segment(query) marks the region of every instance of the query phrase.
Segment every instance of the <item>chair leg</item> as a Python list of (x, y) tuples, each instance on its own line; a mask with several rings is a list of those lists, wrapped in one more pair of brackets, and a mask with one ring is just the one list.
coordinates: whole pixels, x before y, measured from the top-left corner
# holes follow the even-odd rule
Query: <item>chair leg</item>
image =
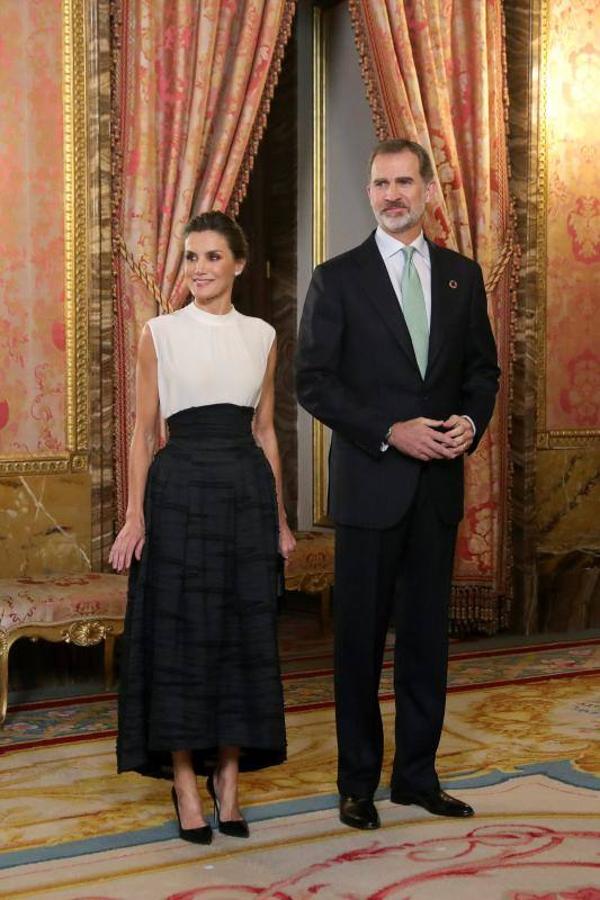
[(321, 592), (321, 605), (320, 610), (321, 628), (323, 634), (329, 633), (331, 621), (331, 587), (328, 587)]
[(0, 643), (0, 726), (2, 726), (5, 720), (7, 712), (8, 694), (8, 664), (9, 648), (8, 644)]
[(115, 636), (107, 633), (104, 643), (104, 677), (105, 687), (107, 690), (114, 685), (114, 662)]

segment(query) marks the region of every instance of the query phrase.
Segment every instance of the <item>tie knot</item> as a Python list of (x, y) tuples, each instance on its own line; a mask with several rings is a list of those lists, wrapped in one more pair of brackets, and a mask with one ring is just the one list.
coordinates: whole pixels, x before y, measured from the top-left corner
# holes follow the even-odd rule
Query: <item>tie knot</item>
[(402, 252), (405, 258), (406, 263), (410, 264), (413, 255), (415, 251), (415, 246), (407, 246), (402, 248)]

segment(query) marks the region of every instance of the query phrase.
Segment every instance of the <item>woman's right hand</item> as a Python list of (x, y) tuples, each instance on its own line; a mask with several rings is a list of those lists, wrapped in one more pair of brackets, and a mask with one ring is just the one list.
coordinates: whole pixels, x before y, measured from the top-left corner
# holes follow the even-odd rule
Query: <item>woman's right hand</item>
[(133, 556), (139, 561), (141, 557), (142, 551), (145, 541), (145, 527), (143, 518), (134, 520), (126, 520), (125, 524), (119, 532), (114, 542), (109, 554), (109, 562), (117, 572), (121, 572), (130, 567)]

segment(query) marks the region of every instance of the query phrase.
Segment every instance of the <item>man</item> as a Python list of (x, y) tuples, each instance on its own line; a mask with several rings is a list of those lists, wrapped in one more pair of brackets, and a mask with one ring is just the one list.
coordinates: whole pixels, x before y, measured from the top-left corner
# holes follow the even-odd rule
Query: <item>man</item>
[(356, 828), (378, 828), (379, 818), (372, 799), (380, 779), (383, 751), (383, 732), (378, 693), (386, 633), (391, 617), (395, 627), (395, 754), (391, 779), (391, 802), (418, 805), (437, 815), (470, 816), (474, 810), (441, 790), (434, 766), (444, 716), (448, 647), (448, 611), (456, 531), (463, 512), (463, 455), (475, 449), (492, 415), (499, 379), (495, 344), (488, 318), (482, 272), (474, 261), (428, 241), (421, 230), (425, 207), (434, 190), (432, 165), (423, 147), (406, 139), (381, 142), (372, 153), (367, 191), (378, 226), (363, 244), (319, 266), (313, 274), (301, 322), (297, 360), (298, 400), (310, 413), (333, 430), (330, 460), (330, 513), (336, 524), (335, 644), (335, 682), (340, 821)]

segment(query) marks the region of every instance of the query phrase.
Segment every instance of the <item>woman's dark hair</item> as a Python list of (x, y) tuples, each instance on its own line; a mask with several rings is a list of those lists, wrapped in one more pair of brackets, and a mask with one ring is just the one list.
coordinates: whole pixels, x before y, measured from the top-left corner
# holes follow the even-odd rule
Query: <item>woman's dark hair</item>
[(219, 210), (212, 210), (193, 217), (185, 226), (184, 233), (185, 239), (192, 233), (196, 232), (213, 231), (223, 236), (236, 260), (247, 260), (249, 251), (246, 237), (241, 227), (229, 216)]

